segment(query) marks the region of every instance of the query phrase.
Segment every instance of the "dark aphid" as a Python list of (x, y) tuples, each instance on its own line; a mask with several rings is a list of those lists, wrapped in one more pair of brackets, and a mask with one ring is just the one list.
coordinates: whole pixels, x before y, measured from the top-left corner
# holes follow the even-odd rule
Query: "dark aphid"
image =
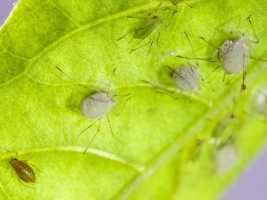
[(33, 170), (28, 164), (23, 161), (21, 161), (15, 158), (12, 158), (9, 162), (10, 165), (12, 166), (19, 178), (25, 182), (35, 183), (36, 181), (35, 174)]

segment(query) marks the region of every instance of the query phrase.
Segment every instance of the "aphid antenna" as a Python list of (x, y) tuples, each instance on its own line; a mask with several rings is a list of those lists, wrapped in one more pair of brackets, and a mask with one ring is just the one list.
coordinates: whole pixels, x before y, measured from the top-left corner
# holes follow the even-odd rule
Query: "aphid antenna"
[(57, 66), (56, 68), (63, 74), (68, 78), (74, 82), (87, 89), (93, 90), (98, 91), (95, 89), (90, 88), (83, 84), (77, 81), (67, 74)]
[(170, 18), (168, 25), (169, 26), (172, 19), (174, 15), (174, 14), (178, 12), (177, 10), (178, 10), (177, 6), (180, 2), (184, 2), (185, 4), (191, 8), (192, 8), (194, 7), (190, 6), (191, 5), (187, 3), (186, 0), (183, 0), (179, 1), (176, 5), (175, 3), (176, 9), (168, 8), (163, 9), (166, 10), (172, 10), (173, 12), (171, 17)]
[(176, 100), (178, 100), (179, 99), (181, 94), (182, 94), (182, 90), (180, 94), (179, 92), (177, 97), (175, 97), (173, 96), (174, 92), (178, 89), (175, 89), (173, 92), (165, 90), (162, 90), (165, 92), (156, 92), (156, 93), (168, 95)]
[(251, 15), (249, 15), (246, 19), (242, 21), (239, 25), (233, 28), (230, 32), (230, 34), (234, 35), (234, 30), (235, 30), (241, 26), (244, 22), (248, 21), (250, 25), (254, 35), (256, 39), (257, 40), (249, 40), (252, 42), (257, 44), (259, 43), (259, 39), (256, 33), (252, 23), (251, 20)]
[[(170, 91), (164, 87), (163, 86), (155, 85), (147, 81), (143, 80), (140, 80), (150, 85), (154, 88), (162, 90), (168, 93), (174, 94), (177, 90), (177, 88), (176, 88), (172, 91)], [(173, 71), (171, 68), (170, 69)]]
[[(120, 111), (121, 112), (117, 113), (115, 111), (115, 113), (118, 118), (124, 109), (126, 105), (131, 98), (127, 98), (124, 104), (123, 105), (123, 106)], [(126, 94), (125, 96), (127, 96)]]
[[(199, 67), (199, 65), (196, 58), (195, 52), (193, 48), (192, 44), (186, 32), (184, 32), (185, 35), (190, 45), (191, 49), (193, 53), (193, 55), (195, 59), (197, 67)], [(188, 60), (188, 59), (187, 58), (187, 60)]]
[(110, 83), (108, 87), (108, 90), (106, 91), (110, 91), (111, 84), (113, 77), (113, 76), (116, 70), (116, 68), (114, 68), (110, 77)]
[[(101, 124), (101, 118), (97, 121), (99, 121), (99, 124), (96, 132), (93, 137), (84, 151), (83, 154), (85, 154), (88, 149), (95, 138), (97, 134), (100, 130)], [(113, 133), (112, 132), (112, 134), (113, 134)]]
[(13, 153), (15, 154), (16, 155), (11, 157), (16, 157), (18, 153), (16, 152), (10, 151), (6, 148), (5, 148), (7, 152), (12, 153)]

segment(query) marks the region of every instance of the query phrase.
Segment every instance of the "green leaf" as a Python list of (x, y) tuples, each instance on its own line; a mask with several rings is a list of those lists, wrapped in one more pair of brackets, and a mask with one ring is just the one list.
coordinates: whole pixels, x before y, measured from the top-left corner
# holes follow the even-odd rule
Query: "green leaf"
[[(188, 34), (197, 57), (204, 58), (212, 55), (216, 50), (198, 37), (201, 36), (217, 47), (227, 39), (234, 37), (229, 32), (250, 15), (259, 40), (259, 44), (248, 43), (253, 56), (263, 59), (266, 53), (265, 23), (267, 6), (264, 1), (253, 2), (246, 0), (216, 0), (190, 1), (173, 6), (169, 1), (151, 1), (133, 1), (47, 0), (20, 0), (0, 32), (0, 90), (2, 154), (1, 165), (7, 168), (9, 159), (14, 156), (21, 160), (26, 160), (35, 169), (37, 184), (28, 184), (11, 177), (11, 168), (1, 170), (1, 198), (20, 199), (113, 199), (200, 199), (214, 199), (239, 175), (263, 144), (266, 134), (262, 121), (263, 117), (252, 110), (257, 94), (266, 84), (266, 63), (258, 60), (249, 60), (246, 82), (247, 90), (241, 94), (242, 72), (231, 81), (229, 87), (225, 83), (232, 78), (228, 76), (223, 84), (223, 68), (216, 70), (209, 79), (215, 91), (206, 82), (201, 82), (201, 90), (196, 94), (177, 91), (174, 95), (158, 93), (156, 89), (140, 80), (145, 80), (156, 85), (165, 85), (168, 90), (175, 90), (175, 85), (166, 73), (164, 66), (174, 66), (190, 63), (195, 65), (195, 61), (179, 58), (172, 55), (194, 56), (184, 32)], [(113, 110), (109, 113), (110, 123), (115, 136), (112, 136), (106, 116), (102, 120), (100, 130), (86, 154), (82, 154), (98, 128), (97, 121), (84, 118), (77, 108), (81, 101), (94, 92), (92, 88), (105, 91), (110, 86), (112, 95), (121, 95), (130, 94), (130, 99), (123, 109), (127, 97), (118, 96), (116, 112), (123, 111), (118, 118)], [(214, 171), (216, 165), (213, 155), (219, 147), (209, 142), (212, 135), (218, 131), (223, 134), (218, 140), (231, 136), (234, 138), (234, 144), (239, 153), (236, 164), (229, 172), (218, 174)], [(142, 23), (142, 19), (129, 17), (147, 17), (155, 12), (163, 19), (164, 24), (160, 26), (160, 35), (158, 44), (155, 40), (147, 57), (149, 45), (144, 45), (159, 35), (155, 31), (141, 43), (138, 49), (130, 53), (139, 40), (132, 39), (133, 29)], [(200, 76), (206, 77), (220, 64), (198, 60)], [(234, 33), (239, 36), (243, 34), (250, 40), (256, 39), (248, 22), (244, 22)], [(228, 114), (233, 112), (238, 116), (223, 126)], [(57, 65), (77, 82), (71, 80), (58, 70)], [(93, 125), (77, 139), (78, 135), (93, 122)], [(110, 77), (115, 67), (116, 71), (110, 85)], [(77, 81), (87, 86), (89, 90), (82, 87)], [(129, 32), (122, 40), (117, 39)], [(178, 11), (172, 17), (173, 9)]]

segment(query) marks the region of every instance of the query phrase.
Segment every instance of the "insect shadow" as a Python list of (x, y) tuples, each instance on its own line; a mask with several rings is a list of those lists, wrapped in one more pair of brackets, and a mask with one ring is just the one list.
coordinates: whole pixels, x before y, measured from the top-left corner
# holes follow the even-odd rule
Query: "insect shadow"
[(231, 75), (235, 75), (227, 82), (227, 86), (233, 78), (242, 71), (243, 73), (242, 83), (241, 87), (241, 91), (245, 90), (246, 89), (245, 80), (247, 74), (247, 70), (248, 58), (254, 59), (257, 60), (266, 61), (266, 60), (254, 58), (253, 56), (249, 54), (249, 48), (247, 45), (247, 40), (244, 35), (238, 37), (234, 35), (234, 30), (241, 26), (244, 22), (248, 21), (253, 32), (254, 36), (257, 40), (252, 40), (251, 42), (258, 44), (259, 42), (258, 36), (257, 36), (251, 21), (251, 15), (242, 21), (240, 25), (237, 26), (230, 31), (230, 34), (234, 36), (237, 39), (233, 40), (228, 40), (224, 41), (220, 47), (217, 47), (202, 37), (199, 37), (211, 46), (215, 48), (216, 48), (216, 50), (212, 56), (208, 58), (198, 58), (196, 59), (205, 60), (212, 60), (218, 53), (219, 55), (219, 59), (224, 72), (223, 82), (224, 82), (226, 74)]
[(146, 60), (148, 56), (152, 46), (155, 39), (155, 34), (152, 39), (152, 40), (147, 43), (143, 44), (145, 45), (139, 45), (149, 36), (150, 36), (153, 31), (156, 30), (158, 34), (156, 38), (157, 43), (158, 43), (160, 35), (160, 31), (159, 28), (162, 23), (163, 25), (163, 20), (157, 13), (157, 9), (161, 6), (162, 2), (161, 2), (155, 10), (154, 13), (149, 13), (149, 17), (145, 18), (137, 17), (130, 17), (130, 16), (127, 18), (137, 18), (145, 20), (138, 26), (131, 30), (127, 33), (121, 37), (117, 39), (117, 41), (121, 40), (129, 34), (133, 32), (135, 32), (134, 33), (131, 40), (136, 39), (141, 40), (135, 44), (133, 48), (130, 52), (131, 53), (147, 45), (149, 45), (149, 48), (146, 56)]
[[(87, 130), (94, 124), (98, 121), (98, 127), (93, 137), (84, 151), (83, 154), (85, 154), (88, 149), (95, 138), (97, 134), (100, 130), (101, 124), (101, 119), (106, 115), (107, 119), (111, 133), (114, 137), (114, 134), (111, 127), (109, 115), (108, 115), (112, 107), (114, 110), (116, 107), (116, 102), (115, 97), (120, 96), (129, 96), (129, 94), (123, 95), (112, 95), (109, 93), (110, 89), (110, 84), (109, 86), (107, 91), (95, 91), (95, 93), (85, 98), (81, 103), (79, 107), (81, 112), (84, 117), (97, 120), (90, 125), (81, 132), (76, 139), (76, 140)], [(71, 80), (77, 83), (83, 87), (89, 89), (88, 87), (82, 84), (75, 80), (64, 72), (58, 67), (56, 67), (58, 70)], [(118, 116), (120, 115), (126, 104), (130, 98), (128, 98), (125, 102), (120, 112), (115, 114)], [(110, 78), (110, 83), (111, 83), (114, 74), (116, 70), (116, 68), (114, 68)]]
[[(192, 92), (196, 93), (201, 89), (199, 83), (199, 78), (201, 78), (201, 80), (205, 82), (206, 78), (203, 78), (199, 73), (198, 69), (199, 65), (197, 61), (197, 59), (195, 59), (196, 63), (196, 67), (190, 64), (188, 58), (187, 60), (188, 64), (180, 66), (176, 66), (173, 68), (166, 66), (164, 67), (166, 72), (173, 80), (177, 87), (175, 90), (171, 91), (167, 90), (166, 87), (158, 86), (148, 82), (149, 81), (141, 80), (151, 85), (152, 87), (157, 88), (158, 88), (169, 93), (173, 94), (179, 89), (181, 92), (176, 98), (178, 99), (180, 94), (182, 94), (183, 91), (188, 92), (190, 93), (190, 101), (192, 101), (191, 92), (192, 94)], [(196, 58), (195, 53), (193, 47), (189, 38), (185, 31), (184, 33), (190, 45), (192, 51), (194, 55)], [(210, 84), (212, 90), (214, 89), (213, 88), (210, 82), (206, 82)], [(182, 57), (182, 58), (186, 58), (187, 56), (186, 57)]]

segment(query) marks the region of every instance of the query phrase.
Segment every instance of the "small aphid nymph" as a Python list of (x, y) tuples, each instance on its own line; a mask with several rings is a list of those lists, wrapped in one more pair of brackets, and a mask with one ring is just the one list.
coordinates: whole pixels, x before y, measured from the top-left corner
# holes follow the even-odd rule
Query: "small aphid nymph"
[[(163, 20), (159, 15), (155, 14), (148, 18), (145, 18), (145, 21), (144, 21), (138, 26), (126, 34), (116, 40), (120, 40), (122, 39), (129, 34), (129, 33), (134, 32), (134, 34), (132, 38), (132, 40), (134, 39), (138, 39), (140, 40), (134, 47), (130, 52), (130, 53), (146, 45), (150, 44), (149, 47), (146, 58), (148, 55), (152, 46), (154, 41), (154, 36), (151, 41), (145, 44), (140, 46), (140, 43), (150, 35), (155, 30), (159, 31), (158, 32), (158, 35), (156, 41), (158, 42), (159, 37), (160, 35), (159, 28), (160, 24), (163, 24)], [(139, 18), (137, 17), (128, 17), (131, 18)], [(159, 7), (162, 3), (162, 2), (157, 6)]]
[(149, 36), (157, 27), (158, 29), (159, 24), (162, 24), (163, 22), (163, 21), (160, 16), (156, 15), (153, 16), (147, 19), (135, 29), (133, 37), (135, 39), (142, 39), (142, 40)]
[(23, 161), (21, 161), (15, 158), (12, 158), (9, 162), (9, 163), (15, 171), (19, 178), (25, 182), (34, 183), (36, 182), (35, 174), (33, 170), (28, 164)]

